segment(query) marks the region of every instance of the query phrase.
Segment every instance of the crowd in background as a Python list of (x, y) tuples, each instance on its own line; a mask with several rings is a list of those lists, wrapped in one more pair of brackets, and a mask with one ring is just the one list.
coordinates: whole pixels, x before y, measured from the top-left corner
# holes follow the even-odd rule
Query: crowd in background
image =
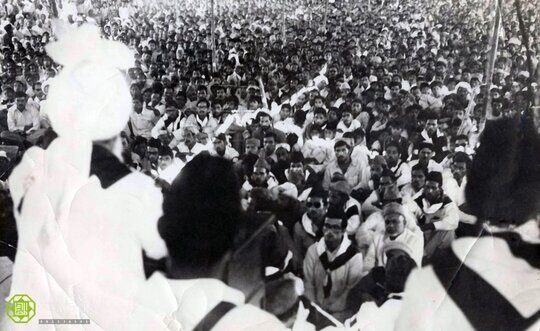
[[(267, 282), (294, 276), (302, 279), (306, 297), (342, 323), (351, 317), (362, 320), (367, 301), (381, 304), (402, 291), (411, 269), (430, 263), (457, 237), (478, 232), (477, 219), (469, 211), (465, 197), (466, 177), (486, 121), (486, 100), (490, 94), (490, 112), (495, 117), (517, 117), (526, 110), (529, 98), (539, 87), (528, 80), (537, 71), (540, 42), (537, 0), (522, 3), (524, 25), (531, 43), (525, 46), (513, 5), (504, 5), (498, 49), (491, 86), (486, 86), (486, 71), (494, 10), (487, 1), (364, 1), (215, 1), (213, 25), (210, 18), (209, 1), (94, 1), (58, 2), (59, 17), (73, 24), (91, 23), (99, 26), (107, 38), (125, 43), (135, 52), (136, 65), (127, 71), (134, 110), (122, 135), (124, 163), (150, 176), (166, 192), (181, 168), (198, 154), (207, 153), (233, 161), (241, 185), (242, 207), (246, 213), (270, 212), (275, 215), (276, 246), (263, 255)], [(4, 217), (9, 218), (9, 197), (5, 181), (25, 150), (34, 145), (45, 146), (56, 136), (42, 107), (47, 101), (48, 82), (60, 69), (44, 52), (44, 47), (55, 35), (50, 2), (1, 0), (0, 13), (1, 30), (0, 179)], [(287, 318), (278, 306), (272, 313)], [(212, 24), (214, 30), (214, 51), (211, 40)]]

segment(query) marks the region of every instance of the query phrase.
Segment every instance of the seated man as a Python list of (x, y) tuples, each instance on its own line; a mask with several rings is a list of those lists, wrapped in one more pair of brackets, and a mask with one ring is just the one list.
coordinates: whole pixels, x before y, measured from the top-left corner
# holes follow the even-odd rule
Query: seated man
[(225, 134), (218, 134), (214, 139), (213, 143), (213, 147), (210, 151), (210, 155), (219, 156), (234, 162), (238, 160), (239, 154), (228, 142), (228, 140)]
[(284, 326), (275, 317), (252, 305), (244, 304), (244, 294), (238, 290), (226, 285), (228, 265), (233, 252), (234, 241), (238, 234), (241, 215), (241, 209), (238, 191), (239, 185), (231, 163), (224, 159), (202, 154), (187, 164), (164, 199), (164, 216), (160, 219), (158, 227), (160, 234), (165, 240), (169, 254), (167, 276), (157, 272), (151, 276), (139, 293), (138, 300), (139, 304), (132, 315), (131, 329), (139, 329), (142, 322), (146, 329), (162, 330), (168, 329), (172, 326), (186, 330), (285, 330)]
[(427, 168), (418, 164), (413, 167), (411, 172), (412, 176), (411, 177), (411, 183), (404, 186), (401, 190), (401, 194), (405, 197), (414, 200), (421, 196), (423, 193), (423, 189), (425, 182), (427, 176), (429, 172)]
[(423, 257), (424, 239), (421, 231), (417, 230), (417, 226), (408, 227), (407, 223), (412, 221), (409, 216), (405, 208), (400, 203), (392, 202), (385, 205), (382, 211), (385, 224), (385, 230), (384, 234), (375, 234), (373, 245), (374, 250), (368, 250), (368, 255), (371, 252), (375, 254), (376, 266), (385, 266), (387, 261), (386, 251), (393, 245), (403, 246), (405, 249), (418, 265), (420, 265)]
[(442, 187), (442, 175), (438, 172), (430, 172), (427, 177), (422, 196), (416, 199), (414, 204), (410, 204), (411, 212), (417, 217), (419, 226), (424, 233), (425, 246), (424, 247), (424, 263), (428, 262), (441, 250), (450, 246), (455, 237), (454, 230), (458, 227), (459, 219), (459, 210), (457, 206), (445, 193)]
[(278, 183), (275, 177), (271, 172), (271, 168), (264, 158), (260, 157), (254, 164), (253, 171), (250, 176), (243, 184), (241, 188), (241, 194), (243, 198), (247, 198), (254, 187), (255, 188), (261, 188), (270, 189), (278, 185)]
[(43, 134), (45, 130), (40, 130), (40, 117), (38, 109), (33, 104), (28, 102), (28, 96), (23, 92), (15, 92), (15, 104), (8, 109), (7, 114), (7, 121), (8, 131), (1, 132), (0, 137), (4, 140), (17, 144), (21, 146), (26, 143), (34, 144)]
[(376, 302), (367, 302), (363, 304), (357, 314), (353, 317), (345, 322), (346, 327), (350, 327), (355, 330), (382, 331), (389, 331), (394, 330), (395, 324), (401, 310), (402, 302), (402, 297), (407, 279), (409, 275), (417, 266), (412, 258), (408, 256), (405, 252), (399, 252), (403, 254), (393, 256), (387, 263), (385, 270), (384, 285), (385, 292), (387, 293), (383, 304), (378, 306)]
[(388, 167), (395, 175), (397, 179), (397, 185), (400, 189), (407, 184), (411, 183), (411, 169), (407, 163), (402, 160), (401, 154), (400, 147), (397, 142), (392, 141), (385, 145), (385, 156)]
[(364, 188), (367, 188), (370, 176), (369, 168), (359, 163), (358, 161), (351, 158), (351, 154), (352, 150), (349, 144), (342, 140), (338, 140), (334, 146), (334, 150), (336, 157), (335, 161), (330, 162), (326, 168), (323, 182), (323, 186), (326, 190), (329, 188), (331, 179), (336, 172), (343, 174), (344, 177), (353, 190)]
[(350, 196), (351, 192), (351, 189), (349, 185), (340, 175), (333, 176), (333, 181), (330, 185), (328, 200), (329, 206), (343, 210), (344, 213), (347, 220), (347, 224), (346, 231), (348, 236), (353, 237), (362, 221), (361, 206), (358, 201)]
[(304, 257), (309, 247), (322, 238), (322, 229), (326, 214), (328, 199), (327, 191), (314, 189), (310, 193), (306, 205), (307, 210), (304, 214), (301, 221), (295, 224), (293, 239), (302, 257)]
[(324, 237), (308, 249), (304, 262), (304, 284), (306, 297), (320, 306), (340, 321), (344, 320), (351, 315), (347, 310), (346, 299), (350, 289), (360, 280), (362, 273), (362, 257), (345, 234), (347, 223), (343, 210), (337, 208), (329, 208), (323, 227)]

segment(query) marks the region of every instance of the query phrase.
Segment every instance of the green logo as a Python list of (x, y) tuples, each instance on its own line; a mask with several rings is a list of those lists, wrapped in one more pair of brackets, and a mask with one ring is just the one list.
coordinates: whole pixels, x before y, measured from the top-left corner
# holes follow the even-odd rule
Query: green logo
[(28, 295), (24, 294), (16, 294), (7, 302), (6, 311), (7, 316), (15, 323), (27, 323), (35, 316), (36, 312), (36, 304)]

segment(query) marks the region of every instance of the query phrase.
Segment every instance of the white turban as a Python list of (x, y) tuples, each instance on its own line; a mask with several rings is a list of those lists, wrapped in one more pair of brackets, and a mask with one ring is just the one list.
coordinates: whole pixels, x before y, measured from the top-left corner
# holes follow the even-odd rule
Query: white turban
[(46, 50), (53, 60), (64, 66), (59, 75), (50, 81), (49, 91), (46, 106), (46, 112), (49, 116), (53, 128), (59, 136), (72, 137), (76, 136), (94, 141), (110, 139), (121, 132), (125, 128), (132, 109), (132, 100), (129, 87), (124, 74), (121, 70), (126, 70), (134, 65), (134, 57), (132, 52), (124, 45), (119, 42), (109, 41), (101, 38), (98, 28), (89, 24), (85, 24), (80, 27), (60, 27), (59, 40), (46, 45)]

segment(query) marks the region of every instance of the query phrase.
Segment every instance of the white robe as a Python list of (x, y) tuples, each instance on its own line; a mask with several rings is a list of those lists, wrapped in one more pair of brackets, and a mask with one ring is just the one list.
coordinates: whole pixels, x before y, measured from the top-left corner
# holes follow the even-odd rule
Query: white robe
[[(507, 299), (522, 316), (526, 318), (537, 312), (540, 308), (540, 270), (532, 267), (524, 260), (513, 256), (505, 240), (493, 237), (483, 237), (479, 239), (471, 238), (462, 238), (453, 242), (452, 249), (455, 255)], [(396, 324), (396, 330), (473, 330), (473, 327), (460, 309), (446, 292), (435, 274), (431, 265), (420, 269), (413, 270), (406, 284), (403, 308)], [(527, 330), (540, 330), (540, 320), (538, 320)], [(538, 237), (535, 235), (535, 242), (538, 243)], [(492, 312), (497, 315), (497, 310)]]
[(206, 278), (187, 280), (166, 279), (161, 273), (154, 273), (141, 289), (137, 298), (138, 305), (131, 316), (129, 330), (178, 330), (191, 331), (216, 305), (222, 301), (233, 303), (237, 306), (220, 319), (212, 330), (217, 331), (240, 330), (244, 331), (285, 330), (285, 328), (276, 317), (254, 306), (244, 303), (245, 299), (243, 293), (226, 285), (221, 280)]
[(157, 231), (157, 221), (161, 214), (162, 195), (150, 178), (138, 173), (128, 174), (106, 189), (102, 188), (99, 179), (95, 176), (89, 177), (91, 144), (57, 138), (46, 151), (36, 147), (27, 151), (23, 159), (10, 178), (10, 187), (15, 207), (22, 203), (21, 212), (16, 214), (19, 241), (10, 294), (28, 294), (37, 304), (37, 314), (28, 324), (15, 324), (5, 318), (2, 330), (63, 330), (67, 326), (39, 325), (39, 319), (50, 318), (87, 318), (91, 320), (90, 325), (69, 326), (69, 330), (122, 330), (131, 311), (134, 293), (145, 279), (142, 260), (143, 248), (149, 257), (160, 258), (166, 255), (166, 248)]

